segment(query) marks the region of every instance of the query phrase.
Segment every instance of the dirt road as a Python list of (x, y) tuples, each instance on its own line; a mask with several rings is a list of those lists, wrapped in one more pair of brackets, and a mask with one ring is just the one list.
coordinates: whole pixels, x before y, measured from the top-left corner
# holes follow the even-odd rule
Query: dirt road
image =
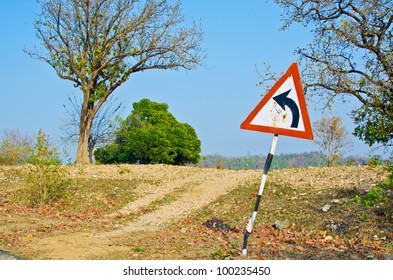
[[(137, 215), (137, 219), (111, 230), (94, 231), (60, 232), (53, 232), (42, 238), (36, 238), (31, 235), (23, 237), (23, 251), (31, 251), (30, 255), (35, 258), (54, 259), (97, 259), (107, 254), (109, 250), (130, 250), (116, 245), (116, 242), (126, 236), (137, 234), (141, 232), (159, 230), (179, 219), (183, 218), (235, 188), (253, 181), (257, 180), (260, 175), (259, 171), (240, 171), (209, 169), (155, 165), (149, 166), (128, 165), (123, 167), (113, 166), (92, 166), (81, 169), (75, 168), (71, 171), (72, 176), (92, 179), (107, 178), (129, 180), (146, 178), (148, 183), (142, 185), (137, 189), (138, 199), (126, 205), (118, 211), (106, 214), (103, 219), (111, 220), (120, 215), (125, 216), (132, 214)], [(148, 211), (145, 215), (142, 210), (150, 206), (156, 201), (160, 202), (154, 211)]]

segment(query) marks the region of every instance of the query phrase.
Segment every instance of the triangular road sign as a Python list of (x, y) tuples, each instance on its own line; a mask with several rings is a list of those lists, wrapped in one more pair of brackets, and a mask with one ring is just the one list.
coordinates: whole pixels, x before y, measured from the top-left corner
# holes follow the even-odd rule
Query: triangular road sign
[(251, 130), (308, 139), (313, 140), (313, 135), (304, 95), (297, 63), (293, 63), (288, 69), (286, 73), (280, 78), (240, 126), (243, 129)]

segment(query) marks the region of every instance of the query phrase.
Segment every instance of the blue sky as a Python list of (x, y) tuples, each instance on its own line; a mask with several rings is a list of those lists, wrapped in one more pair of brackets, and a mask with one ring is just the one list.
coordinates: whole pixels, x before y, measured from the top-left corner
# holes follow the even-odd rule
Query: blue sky
[[(125, 117), (131, 112), (133, 103), (143, 98), (167, 103), (170, 110), (179, 121), (188, 123), (194, 127), (202, 143), (202, 154), (219, 154), (231, 156), (251, 154), (268, 154), (272, 138), (271, 134), (242, 130), (238, 127), (266, 93), (263, 87), (257, 85), (259, 79), (256, 68), (263, 72), (262, 62), (270, 64), (275, 72), (283, 72), (298, 58), (292, 53), (297, 47), (306, 45), (312, 38), (309, 30), (301, 26), (292, 26), (289, 30), (279, 31), (281, 24), (280, 17), (281, 9), (273, 1), (257, 0), (238, 1), (234, 0), (183, 0), (183, 11), (187, 20), (201, 21), (205, 32), (205, 38), (203, 45), (207, 52), (204, 66), (192, 71), (148, 71), (134, 75), (114, 93), (124, 106), (121, 117)], [(15, 0), (11, 1), (0, 1), (0, 33), (1, 39), (0, 51), (2, 58), (0, 64), (0, 131), (7, 129), (18, 129), (22, 132), (34, 134), (41, 128), (57, 142), (61, 135), (60, 126), (64, 115), (63, 104), (67, 104), (67, 96), (74, 94), (80, 96), (79, 90), (74, 88), (71, 82), (61, 80), (47, 64), (29, 57), (22, 50), (39, 44), (34, 33), (33, 23), (39, 10), (36, 0)], [(276, 153), (293, 153), (320, 150), (312, 141), (279, 136)], [(342, 116), (350, 135), (354, 126), (348, 114), (358, 104), (353, 100), (345, 105), (337, 103), (331, 112)], [(355, 146), (350, 154), (361, 155), (368, 155), (370, 149), (360, 141), (349, 135)], [(320, 119), (324, 113), (308, 102), (311, 123)], [(74, 157), (75, 147), (67, 146), (70, 156)]]

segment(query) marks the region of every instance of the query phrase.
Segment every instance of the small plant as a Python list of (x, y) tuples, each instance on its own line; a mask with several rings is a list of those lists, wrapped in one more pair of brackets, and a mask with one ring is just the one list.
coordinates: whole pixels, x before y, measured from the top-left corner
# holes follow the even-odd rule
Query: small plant
[(390, 173), (389, 174), (385, 181), (380, 184), (382, 188), (389, 189), (393, 189), (393, 165), (391, 162), (386, 170)]
[(62, 163), (61, 162), (57, 149), (51, 146), (49, 142), (49, 140), (47, 136), (42, 129), (40, 129), (37, 134), (36, 139), (36, 141), (32, 151), (29, 156), (27, 162), (34, 165), (59, 165)]
[(121, 175), (127, 174), (131, 172), (131, 170), (129, 168), (125, 167), (119, 166), (119, 171), (117, 172)]
[(50, 165), (33, 165), (28, 168), (25, 174), (25, 180), (29, 187), (28, 194), (28, 198), (30, 202), (31, 206), (35, 207), (51, 203), (52, 202), (57, 201), (63, 197), (66, 189), (71, 184), (71, 180), (67, 178), (67, 171), (60, 166)]
[(361, 196), (357, 195), (355, 196), (354, 200), (356, 203), (360, 203), (363, 207), (367, 208), (372, 207), (379, 202), (383, 202), (387, 201), (387, 197), (384, 195), (384, 191), (382, 188), (378, 187), (372, 187), (369, 192), (368, 192)]
[(228, 255), (225, 251), (225, 253), (220, 250), (213, 252), (209, 255), (209, 259), (212, 260), (223, 260), (227, 259)]
[(375, 167), (383, 165), (383, 163), (381, 159), (380, 160), (380, 156), (374, 155), (375, 156), (371, 156), (368, 164), (370, 167), (375, 168)]
[(227, 251), (218, 250), (218, 251), (213, 252), (209, 255), (209, 259), (212, 260), (232, 260), (237, 258), (238, 256), (239, 249), (238, 246), (232, 243), (228, 243), (229, 247)]
[(25, 180), (29, 188), (28, 193), (28, 198), (32, 206), (38, 206), (51, 203), (51, 202), (56, 201), (62, 198), (67, 187), (71, 184), (71, 180), (67, 178), (67, 172), (61, 165), (61, 161), (58, 154), (57, 149), (50, 146), (46, 134), (41, 130), (38, 131), (35, 145), (28, 159), (30, 164), (25, 172)]
[(133, 246), (132, 251), (136, 253), (143, 252), (146, 250), (142, 247), (137, 246), (135, 247), (134, 248)]

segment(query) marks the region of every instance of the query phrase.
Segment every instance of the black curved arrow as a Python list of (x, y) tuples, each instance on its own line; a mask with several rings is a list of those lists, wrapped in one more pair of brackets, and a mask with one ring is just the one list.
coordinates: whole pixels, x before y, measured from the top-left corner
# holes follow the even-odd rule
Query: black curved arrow
[(289, 108), (292, 112), (292, 120), (291, 127), (293, 128), (297, 128), (299, 124), (299, 109), (295, 101), (289, 98), (288, 97), (289, 92), (290, 94), (291, 89), (273, 98), (281, 108), (285, 111), (285, 106), (288, 106)]

